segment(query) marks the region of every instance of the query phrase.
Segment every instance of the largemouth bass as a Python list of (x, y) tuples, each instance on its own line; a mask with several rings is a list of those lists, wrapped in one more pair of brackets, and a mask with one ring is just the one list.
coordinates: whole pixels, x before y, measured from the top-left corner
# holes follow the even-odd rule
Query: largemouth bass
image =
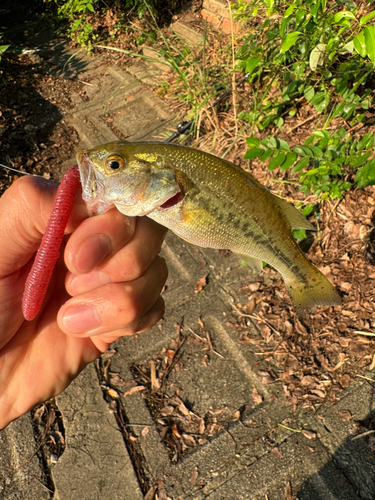
[(341, 302), (339, 295), (326, 277), (307, 260), (292, 236), (291, 229), (316, 230), (308, 220), (292, 205), (272, 194), (251, 175), (235, 164), (198, 150), (178, 145), (158, 143), (129, 143), (122, 141), (116, 141), (87, 150), (80, 150), (77, 154), (84, 199), (91, 214), (103, 213), (114, 206), (127, 216), (147, 216), (171, 230), (186, 241), (205, 248), (228, 249), (237, 254), (258, 272), (262, 272), (262, 261), (272, 266), (281, 274), (298, 314), (317, 305), (335, 305)]

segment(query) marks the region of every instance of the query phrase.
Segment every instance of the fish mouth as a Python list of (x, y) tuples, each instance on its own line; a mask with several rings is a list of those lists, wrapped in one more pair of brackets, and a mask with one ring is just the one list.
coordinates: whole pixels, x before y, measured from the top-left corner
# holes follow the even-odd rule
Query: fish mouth
[(161, 209), (167, 209), (171, 208), (176, 205), (181, 201), (183, 200), (184, 196), (182, 192), (180, 191), (179, 191), (171, 197), (161, 205), (160, 206)]
[(110, 203), (105, 200), (105, 187), (103, 178), (97, 171), (86, 150), (82, 149), (78, 151), (76, 156), (78, 164), (82, 188), (82, 197), (86, 204), (90, 216), (102, 214), (114, 207), (114, 203)]

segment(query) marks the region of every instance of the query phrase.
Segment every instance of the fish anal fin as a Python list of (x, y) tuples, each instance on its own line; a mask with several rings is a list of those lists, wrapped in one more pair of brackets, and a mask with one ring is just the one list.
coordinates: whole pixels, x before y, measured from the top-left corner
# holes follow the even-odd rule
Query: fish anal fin
[(246, 262), (249, 266), (250, 267), (259, 274), (262, 274), (263, 269), (263, 265), (262, 260), (259, 259), (248, 255), (241, 254), (237, 254), (242, 260)]
[(276, 196), (275, 195), (275, 200), (281, 210), (288, 221), (292, 229), (298, 229), (302, 230), (303, 229), (307, 230), (316, 231), (316, 229), (293, 205), (282, 199)]

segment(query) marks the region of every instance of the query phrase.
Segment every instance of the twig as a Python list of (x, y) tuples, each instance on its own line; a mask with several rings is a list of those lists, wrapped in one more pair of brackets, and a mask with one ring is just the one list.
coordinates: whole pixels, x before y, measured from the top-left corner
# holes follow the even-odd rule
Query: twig
[(315, 114), (311, 116), (298, 124), (287, 131), (288, 135), (289, 134), (296, 129), (305, 124), (311, 121), (317, 117), (318, 115), (319, 114)]
[(274, 328), (266, 319), (262, 318), (258, 315), (247, 314), (241, 313), (241, 312), (234, 304), (230, 303), (230, 304), (234, 310), (238, 313), (240, 317), (247, 317), (255, 320), (261, 322), (265, 323), (275, 334), (281, 335), (279, 331)]
[(370, 430), (353, 437), (351, 441), (354, 441), (372, 434), (375, 433), (375, 430)]
[(361, 378), (367, 381), (373, 382), (374, 384), (375, 380), (375, 379), (372, 379), (368, 377), (357, 374), (357, 377)]

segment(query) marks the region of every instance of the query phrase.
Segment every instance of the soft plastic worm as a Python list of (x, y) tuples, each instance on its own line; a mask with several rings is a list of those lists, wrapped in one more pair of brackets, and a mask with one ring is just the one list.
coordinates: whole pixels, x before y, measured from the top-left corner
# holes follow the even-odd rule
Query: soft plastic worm
[(38, 251), (34, 262), (26, 281), (22, 302), (22, 310), (25, 319), (29, 321), (33, 320), (39, 312), (44, 298), (57, 260), (60, 254), (60, 248), (66, 227), (72, 208), (75, 196), (80, 180), (78, 166), (74, 165), (65, 174), (58, 188), (50, 217)]

